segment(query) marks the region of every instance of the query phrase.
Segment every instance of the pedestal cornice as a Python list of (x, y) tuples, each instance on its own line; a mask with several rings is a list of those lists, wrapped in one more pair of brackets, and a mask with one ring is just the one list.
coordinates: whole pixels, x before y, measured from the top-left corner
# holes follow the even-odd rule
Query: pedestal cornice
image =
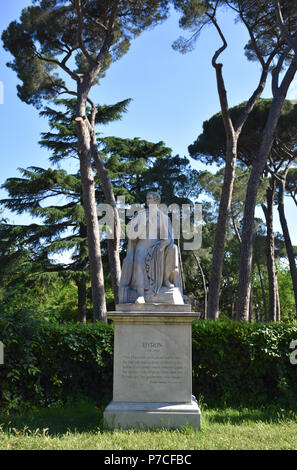
[(117, 311), (113, 312), (107, 312), (107, 319), (111, 320), (115, 323), (119, 323), (148, 324), (161, 324), (192, 323), (198, 319), (199, 315), (195, 312), (184, 313), (182, 312), (157, 312), (153, 311), (141, 312), (122, 312)]

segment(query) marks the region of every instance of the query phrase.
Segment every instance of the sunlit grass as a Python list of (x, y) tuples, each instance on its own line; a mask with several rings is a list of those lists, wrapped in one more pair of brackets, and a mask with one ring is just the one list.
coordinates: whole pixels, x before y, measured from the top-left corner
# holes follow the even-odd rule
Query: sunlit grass
[(297, 449), (297, 410), (282, 409), (276, 405), (253, 409), (249, 408), (202, 408), (202, 430), (198, 431), (188, 428), (180, 430), (139, 431), (133, 430), (124, 431), (120, 430), (110, 431), (105, 429), (102, 420), (102, 409), (97, 408), (94, 404), (86, 402), (75, 404), (70, 404), (62, 408), (54, 408), (39, 410), (12, 419), (2, 418), (0, 434), (0, 450), (139, 450), (181, 450), (214, 449)]

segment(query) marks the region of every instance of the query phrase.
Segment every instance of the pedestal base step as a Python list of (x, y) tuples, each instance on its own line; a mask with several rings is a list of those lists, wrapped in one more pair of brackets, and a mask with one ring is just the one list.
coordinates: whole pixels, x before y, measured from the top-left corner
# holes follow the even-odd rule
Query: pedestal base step
[(151, 429), (162, 428), (171, 429), (182, 428), (188, 425), (196, 429), (201, 429), (201, 413), (194, 395), (191, 403), (134, 403), (116, 402), (112, 401), (107, 407), (104, 412), (104, 421), (109, 429), (116, 429), (120, 428), (125, 429), (133, 428), (140, 429)]

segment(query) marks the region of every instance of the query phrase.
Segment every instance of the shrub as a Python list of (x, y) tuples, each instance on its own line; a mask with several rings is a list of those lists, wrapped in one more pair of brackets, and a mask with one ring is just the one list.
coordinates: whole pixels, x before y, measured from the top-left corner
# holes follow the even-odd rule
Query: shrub
[(60, 401), (65, 402), (71, 397), (84, 396), (89, 396), (97, 402), (104, 400), (112, 391), (112, 374), (113, 332), (112, 327), (102, 323), (84, 325), (79, 323), (61, 324), (38, 319), (29, 312), (20, 309), (0, 316), (0, 339), (5, 346), (5, 364), (0, 367), (0, 405), (8, 410), (17, 410), (29, 408), (33, 406), (47, 406)]
[(206, 402), (214, 401), (229, 404), (239, 403), (260, 404), (277, 400), (281, 403), (289, 404), (296, 400), (297, 380), (297, 366), (292, 365), (289, 360), (290, 351), (289, 346), (292, 339), (297, 339), (297, 324), (273, 323), (255, 323), (251, 324), (234, 322), (229, 320), (220, 320), (216, 322), (206, 321), (198, 321), (193, 324), (193, 391), (198, 396), (202, 394)]

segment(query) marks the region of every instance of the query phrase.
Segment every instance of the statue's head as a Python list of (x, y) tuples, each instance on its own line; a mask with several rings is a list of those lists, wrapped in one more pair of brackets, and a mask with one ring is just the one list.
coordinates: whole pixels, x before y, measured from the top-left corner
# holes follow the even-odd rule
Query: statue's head
[(146, 200), (148, 206), (151, 205), (159, 205), (161, 202), (161, 197), (159, 193), (150, 191), (150, 192), (147, 193)]

